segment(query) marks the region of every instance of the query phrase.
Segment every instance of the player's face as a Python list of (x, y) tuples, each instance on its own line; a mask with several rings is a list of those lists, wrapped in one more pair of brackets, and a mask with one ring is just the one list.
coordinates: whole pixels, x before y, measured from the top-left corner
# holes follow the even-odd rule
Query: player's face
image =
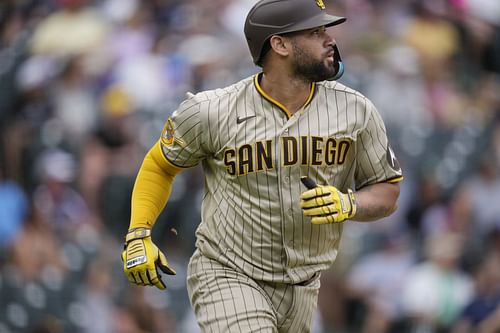
[(292, 68), (293, 74), (297, 77), (308, 81), (315, 82), (326, 80), (334, 76), (336, 72), (333, 58), (334, 52), (333, 48), (334, 42), (333, 38), (329, 35), (324, 26), (319, 28), (303, 31), (294, 36), (291, 40), (293, 53), (292, 62)]

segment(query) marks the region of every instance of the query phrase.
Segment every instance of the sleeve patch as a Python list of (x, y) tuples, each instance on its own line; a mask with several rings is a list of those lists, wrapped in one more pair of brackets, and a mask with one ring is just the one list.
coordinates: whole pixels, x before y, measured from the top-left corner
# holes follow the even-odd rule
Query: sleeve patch
[(179, 138), (175, 137), (175, 132), (172, 119), (170, 117), (165, 124), (161, 136), (161, 140), (162, 144), (168, 147), (172, 146), (175, 141), (179, 144), (183, 145), (183, 140)]
[(389, 165), (393, 170), (397, 172), (401, 172), (401, 168), (399, 163), (391, 147), (388, 144), (387, 148), (386, 157), (387, 157), (387, 161)]

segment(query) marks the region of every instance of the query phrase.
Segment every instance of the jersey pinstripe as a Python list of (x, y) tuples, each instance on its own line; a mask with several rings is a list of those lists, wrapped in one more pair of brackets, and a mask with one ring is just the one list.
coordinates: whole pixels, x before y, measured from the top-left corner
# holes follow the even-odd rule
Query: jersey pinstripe
[(302, 109), (292, 115), (281, 105), (261, 91), (257, 75), (225, 88), (199, 93), (185, 100), (169, 119), (162, 135), (162, 145), (165, 156), (174, 165), (187, 168), (203, 162), (205, 177), (205, 193), (202, 206), (202, 220), (197, 230), (197, 246), (203, 254), (258, 280), (289, 283), (297, 283), (308, 280), (318, 271), (327, 269), (336, 258), (343, 224), (312, 225), (299, 206), (299, 194), (305, 190), (299, 179), (306, 174), (320, 184), (331, 184), (343, 191), (385, 181), (398, 181), (402, 179), (402, 173), (389, 146), (384, 125), (380, 116), (370, 101), (361, 94), (337, 82), (322, 82), (312, 85), (310, 97)]

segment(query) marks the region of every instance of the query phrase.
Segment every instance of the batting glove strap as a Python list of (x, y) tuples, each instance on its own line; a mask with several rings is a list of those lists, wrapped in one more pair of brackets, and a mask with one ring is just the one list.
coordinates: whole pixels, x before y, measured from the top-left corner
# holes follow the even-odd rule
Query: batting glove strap
[(133, 229), (129, 230), (125, 238), (125, 242), (126, 244), (130, 241), (136, 239), (140, 239), (151, 236), (151, 229), (143, 228), (135, 228), (137, 229)]
[(333, 186), (318, 186), (314, 188), (306, 191), (301, 194), (301, 200), (300, 205), (304, 212), (304, 215), (312, 217), (311, 223), (316, 224), (339, 223), (353, 217), (356, 213), (356, 203), (355, 196), (352, 190), (349, 189), (347, 193), (343, 193)]
[(355, 216), (357, 211), (357, 204), (356, 199), (354, 193), (351, 189), (348, 189), (348, 191), (347, 195), (351, 206), (351, 210), (349, 214), (349, 219)]

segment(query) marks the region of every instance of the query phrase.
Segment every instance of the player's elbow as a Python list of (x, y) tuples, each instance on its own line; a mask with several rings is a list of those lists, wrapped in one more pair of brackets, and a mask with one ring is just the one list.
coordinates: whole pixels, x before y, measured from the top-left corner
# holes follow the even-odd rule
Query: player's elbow
[(397, 210), (398, 206), (397, 201), (395, 203), (390, 206), (386, 209), (385, 214), (383, 217), (386, 217), (391, 215)]
[(391, 215), (397, 210), (398, 206), (398, 200), (400, 193), (400, 188), (399, 184), (391, 184), (389, 193), (388, 194), (388, 199), (386, 202), (385, 218), (386, 217)]
[(398, 206), (398, 200), (400, 193), (400, 187), (398, 183), (380, 183), (374, 186), (376, 186), (375, 198), (378, 198), (379, 209), (378, 212), (378, 218), (383, 218), (391, 215), (397, 210)]
[(368, 186), (356, 192), (357, 210), (354, 220), (359, 221), (374, 221), (389, 216), (397, 210), (397, 203), (400, 191), (399, 184), (395, 183), (384, 182)]
[(378, 220), (387, 217), (391, 215), (396, 211), (398, 207), (397, 203), (390, 204), (386, 203), (385, 205), (379, 206), (379, 208), (375, 214), (370, 219), (366, 219), (367, 221)]

